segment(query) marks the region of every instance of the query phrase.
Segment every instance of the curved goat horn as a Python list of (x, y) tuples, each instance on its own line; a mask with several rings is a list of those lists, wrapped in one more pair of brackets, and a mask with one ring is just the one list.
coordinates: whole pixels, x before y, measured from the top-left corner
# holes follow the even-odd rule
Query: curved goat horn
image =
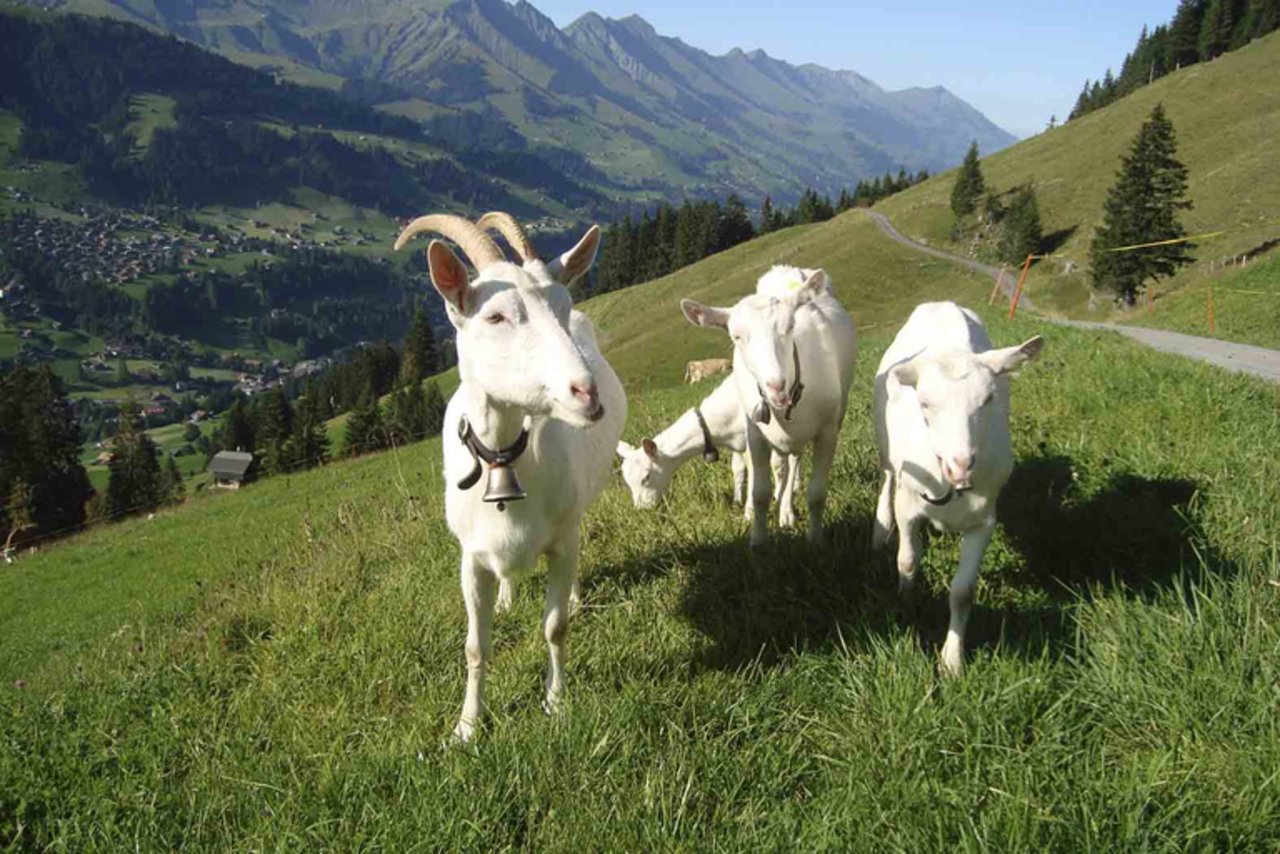
[(444, 214), (432, 214), (419, 217), (406, 226), (397, 238), (394, 248), (398, 250), (418, 233), (426, 231), (432, 231), (440, 234), (456, 243), (477, 270), (505, 259), (500, 249), (488, 234), (474, 223), (460, 216)]
[(483, 215), (476, 223), (481, 230), (496, 229), (516, 251), (524, 262), (540, 259), (524, 229), (510, 214), (499, 211), (491, 211)]

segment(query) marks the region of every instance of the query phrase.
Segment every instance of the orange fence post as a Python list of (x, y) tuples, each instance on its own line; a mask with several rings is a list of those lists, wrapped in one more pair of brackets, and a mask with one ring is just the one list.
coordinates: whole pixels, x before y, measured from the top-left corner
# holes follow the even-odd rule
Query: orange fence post
[(1016, 312), (1021, 297), (1032, 260), (1037, 256), (1028, 254), (1012, 297), (1008, 318), (1012, 319)]
[(1207, 317), (1209, 333), (1214, 335), (1216, 330), (1214, 306), (1213, 293), (1213, 289), (1210, 284), (1207, 291)]
[(1005, 265), (1002, 265), (995, 278), (995, 282), (989, 298), (988, 304), (992, 306), (999, 292), (1005, 272)]
[(1154, 300), (1153, 287), (1149, 284), (1147, 287), (1147, 313), (1152, 315), (1154, 307)]

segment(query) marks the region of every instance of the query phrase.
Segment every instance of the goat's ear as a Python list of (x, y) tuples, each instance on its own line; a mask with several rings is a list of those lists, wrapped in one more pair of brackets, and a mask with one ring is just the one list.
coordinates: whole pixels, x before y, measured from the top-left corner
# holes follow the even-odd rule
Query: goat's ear
[(1038, 355), (1043, 348), (1044, 343), (1042, 337), (1036, 336), (1019, 345), (1014, 347), (991, 350), (978, 354), (977, 358), (998, 375), (1007, 373), (1015, 370)]
[(592, 225), (580, 241), (571, 249), (549, 263), (547, 268), (552, 277), (565, 286), (570, 285), (588, 271), (594, 262), (600, 246), (601, 232), (597, 225)]
[(824, 269), (805, 270), (806, 278), (796, 291), (797, 303), (805, 303), (829, 288), (830, 280)]
[(681, 303), (681, 308), (687, 320), (693, 325), (708, 328), (723, 328), (727, 329), (730, 313), (729, 309), (707, 306), (694, 300), (684, 299)]
[(450, 319), (456, 326), (465, 315), (469, 307), (470, 286), (466, 268), (451, 249), (445, 243), (434, 239), (430, 244), (427, 252), (430, 275), (433, 285), (446, 301)]
[(655, 442), (650, 438), (642, 438), (642, 447), (646, 455), (652, 460), (657, 462), (659, 457), (659, 452)]
[(621, 458), (626, 459), (634, 453), (635, 448), (624, 441), (618, 441), (616, 448), (616, 453)]
[(897, 388), (904, 387), (914, 388), (918, 380), (919, 372), (919, 366), (914, 358), (894, 366), (888, 373), (888, 386), (891, 397), (895, 394)]

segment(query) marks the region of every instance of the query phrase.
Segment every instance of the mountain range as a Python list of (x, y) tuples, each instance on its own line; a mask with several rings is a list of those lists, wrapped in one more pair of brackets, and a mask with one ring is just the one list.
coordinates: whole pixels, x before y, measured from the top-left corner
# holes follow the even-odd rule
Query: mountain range
[(515, 148), (539, 153), (570, 173), (628, 195), (738, 194), (792, 199), (807, 185), (830, 193), (861, 178), (898, 170), (945, 169), (957, 163), (973, 140), (986, 154), (1014, 142), (1014, 138), (942, 86), (888, 91), (855, 72), (784, 63), (758, 50), (714, 56), (658, 32), (638, 15), (615, 21), (590, 12), (562, 29), (525, 0), (424, 0), (65, 0), (62, 10), (117, 17), (167, 32), (245, 62), (327, 82), (383, 110), (418, 120), (454, 145)]

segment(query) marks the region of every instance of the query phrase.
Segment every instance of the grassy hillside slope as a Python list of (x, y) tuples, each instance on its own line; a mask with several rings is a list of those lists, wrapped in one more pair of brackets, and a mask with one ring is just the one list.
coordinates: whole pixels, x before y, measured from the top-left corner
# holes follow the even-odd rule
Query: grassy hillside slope
[[(1088, 246), (1102, 218), (1104, 198), (1138, 129), (1157, 103), (1163, 103), (1175, 129), (1179, 157), (1189, 168), (1189, 195), (1195, 206), (1181, 217), (1190, 234), (1226, 230), (1224, 238), (1204, 242), (1194, 253), (1199, 262), (1159, 286), (1160, 294), (1202, 288), (1210, 277), (1210, 262), (1249, 251), (1280, 237), (1280, 170), (1276, 170), (1275, 140), (1280, 133), (1280, 67), (1280, 32), (1211, 62), (1192, 66), (1164, 77), (1109, 106), (985, 158), (981, 165), (989, 188), (1002, 192), (1029, 181), (1035, 183), (1045, 232), (1061, 259), (1039, 264), (1029, 282), (1029, 292), (1048, 307), (1086, 314), (1089, 293)], [(948, 244), (953, 221), (948, 202), (955, 172), (948, 172), (886, 200), (878, 206), (903, 233), (937, 245)], [(1196, 318), (1169, 311), (1158, 301), (1154, 323), (1205, 335), (1203, 308)], [(1280, 328), (1280, 283), (1268, 289), (1278, 295), (1255, 297), (1248, 310), (1274, 319), (1269, 329)], [(1277, 345), (1275, 334), (1246, 337), (1256, 343)], [(1075, 273), (1064, 273), (1067, 260), (1075, 262)], [(1109, 313), (1106, 299), (1094, 315)]]
[(544, 656), (539, 576), (521, 588), (513, 612), (496, 620), (490, 698), (494, 719), (475, 749), (440, 750), (462, 698), (464, 614), (457, 588), (457, 550), (443, 522), (438, 440), (261, 484), (97, 531), (0, 570), (0, 842), (26, 847), (338, 847), (543, 848), (854, 848), (937, 849), (963, 840), (994, 848), (1268, 848), (1280, 840), (1280, 724), (1274, 713), (1280, 644), (1280, 513), (1275, 504), (1280, 394), (1274, 387), (1138, 348), (1118, 338), (991, 318), (998, 343), (1045, 334), (1047, 354), (1015, 381), (1013, 426), (1019, 467), (1002, 503), (1002, 526), (987, 556), (971, 632), (971, 666), (963, 681), (940, 683), (933, 666), (945, 624), (945, 585), (957, 555), (954, 537), (934, 537), (925, 560), (926, 591), (905, 606), (895, 598), (890, 565), (867, 550), (877, 475), (868, 415), (871, 375), (896, 319), (920, 294), (949, 292), (976, 305), (988, 286), (875, 237), (866, 220), (854, 216), (741, 247), (663, 281), (588, 303), (632, 392), (628, 439), (656, 430), (708, 390), (677, 386), (680, 359), (723, 347), (673, 314), (677, 295), (728, 302), (774, 257), (829, 262), (841, 296), (864, 328), (857, 379), (833, 474), (830, 542), (819, 550), (789, 532), (753, 554), (730, 498), (728, 465), (691, 464), (659, 510), (636, 512), (619, 482), (587, 514), (583, 566), (586, 607), (573, 623), (568, 708), (553, 720), (537, 710)]

